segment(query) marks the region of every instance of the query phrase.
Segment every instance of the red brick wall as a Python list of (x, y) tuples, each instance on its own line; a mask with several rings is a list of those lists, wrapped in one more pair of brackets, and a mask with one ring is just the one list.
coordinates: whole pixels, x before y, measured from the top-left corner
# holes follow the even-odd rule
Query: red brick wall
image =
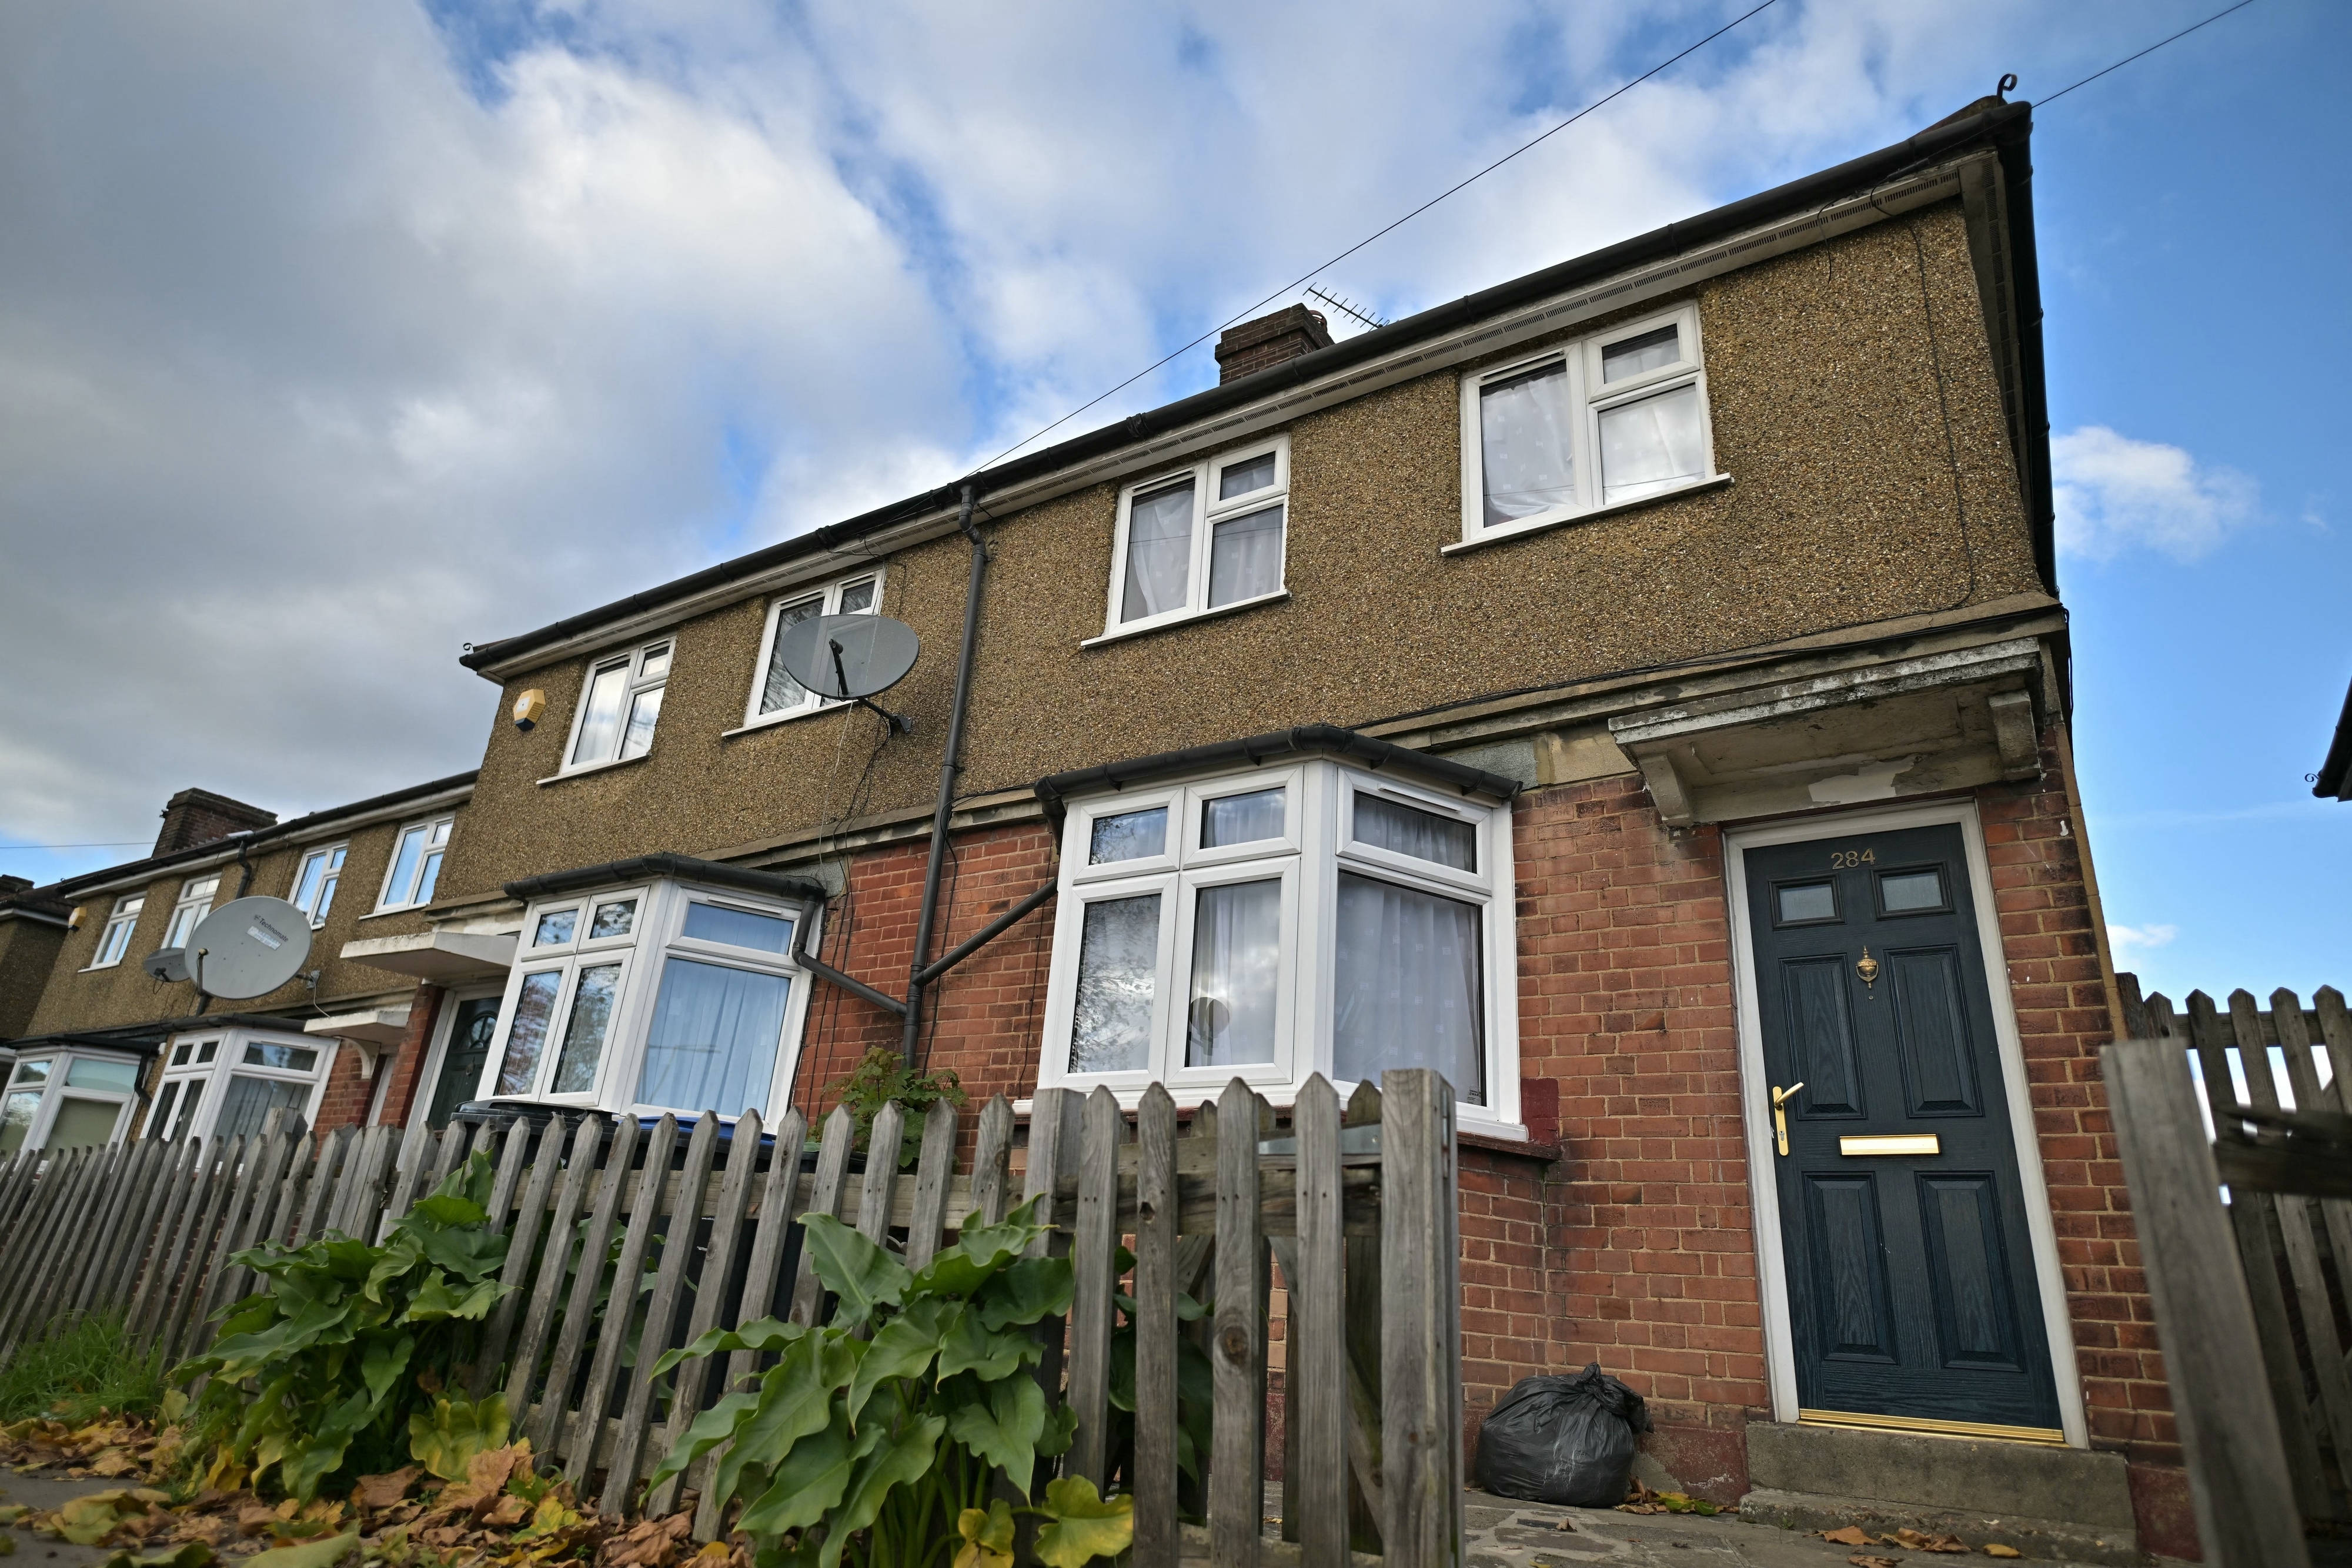
[(378, 1124), (405, 1126), (417, 1092), (446, 991), (438, 986), (422, 982), (412, 997), (408, 1025), (395, 1052), (388, 1053), (378, 1071), (387, 1076), (376, 1118)]
[(2196, 1538), (2157, 1333), (2098, 1061), (2098, 1051), (2112, 1036), (2077, 838), (2074, 835), (2053, 732), (2042, 740), (2043, 782), (1986, 789), (1979, 802), (2007, 966), (2053, 1219), (2093, 1446), (2126, 1456), (2143, 1547), (2170, 1555), (2197, 1556)]
[[(927, 996), (919, 1054), (925, 1068), (954, 1070), (976, 1104), (997, 1092), (1025, 1098), (1035, 1087), (1055, 906), (1049, 903), (943, 977)], [(889, 996), (906, 994), (929, 846), (919, 842), (883, 849), (853, 861), (847, 891), (832, 904), (819, 956)], [(966, 833), (956, 838), (943, 873), (931, 955), (934, 960), (1055, 876), (1054, 833), (1040, 823)], [(811, 998), (804, 1054), (796, 1072), (793, 1103), (816, 1120), (833, 1104), (827, 1089), (849, 1072), (865, 1052), (878, 1046), (898, 1051), (904, 1027), (898, 1018), (834, 986), (820, 983)]]
[[(1517, 1376), (1599, 1363), (1646, 1396), (1658, 1430), (1646, 1445), (1676, 1477), (1724, 1501), (1746, 1490), (1744, 1421), (1767, 1415), (1768, 1396), (1740, 1108), (1737, 1036), (1719, 831), (1711, 828), (1673, 834), (1658, 820), (1639, 778), (1626, 777), (1528, 792), (1516, 807), (1522, 1076), (1553, 1084), (1563, 1158), (1539, 1190), (1530, 1176), (1484, 1175), (1465, 1156), (1465, 1359), (1469, 1359), (1471, 1246), (1475, 1231), (1500, 1229), (1496, 1354), (1466, 1370), (1465, 1411), (1473, 1427)], [(1528, 1207), (1540, 1207), (1541, 1260), (1525, 1240)]]

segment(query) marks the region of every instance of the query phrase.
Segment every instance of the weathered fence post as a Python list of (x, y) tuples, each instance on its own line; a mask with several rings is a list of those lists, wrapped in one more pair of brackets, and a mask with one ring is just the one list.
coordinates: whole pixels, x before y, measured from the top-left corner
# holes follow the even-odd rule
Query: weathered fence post
[(2243, 1271), (2219, 1196), (2220, 1182), (2185, 1062), (2175, 1041), (2124, 1041), (2103, 1048), (2103, 1069), (2161, 1344), (2200, 1539), (2212, 1568), (2295, 1568), (2307, 1563), (2300, 1514)]
[(1426, 1070), (1397, 1070), (1382, 1075), (1382, 1478), (1385, 1505), (1382, 1531), (1386, 1560), (1396, 1568), (1455, 1568), (1462, 1561), (1459, 1281), (1454, 1092), (1441, 1074)]

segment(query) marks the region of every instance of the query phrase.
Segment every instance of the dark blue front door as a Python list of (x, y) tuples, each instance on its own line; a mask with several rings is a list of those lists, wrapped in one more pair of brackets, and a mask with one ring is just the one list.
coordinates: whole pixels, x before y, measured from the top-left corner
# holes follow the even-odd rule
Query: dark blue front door
[(1785, 1092), (1786, 1150), (1773, 1142), (1799, 1396), (1806, 1410), (2054, 1430), (2060, 1422), (2003, 1077), (1959, 828), (1938, 826), (1834, 838), (1745, 852), (1768, 1083)]

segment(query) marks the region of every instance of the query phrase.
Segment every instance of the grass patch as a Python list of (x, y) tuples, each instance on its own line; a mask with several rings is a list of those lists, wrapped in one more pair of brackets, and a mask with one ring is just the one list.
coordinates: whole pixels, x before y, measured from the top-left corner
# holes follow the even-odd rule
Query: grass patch
[(119, 1315), (88, 1317), (61, 1333), (19, 1347), (0, 1371), (0, 1422), (46, 1416), (75, 1424), (90, 1420), (100, 1413), (150, 1416), (158, 1410), (165, 1387), (160, 1358), (131, 1344)]

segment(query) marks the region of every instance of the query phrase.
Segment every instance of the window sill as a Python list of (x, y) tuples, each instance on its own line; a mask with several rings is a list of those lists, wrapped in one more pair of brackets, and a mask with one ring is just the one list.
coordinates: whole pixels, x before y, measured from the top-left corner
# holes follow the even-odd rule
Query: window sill
[(1733, 476), (1719, 474), (1655, 494), (1561, 516), (1535, 519), (1486, 529), (1479, 537), (1440, 547), (1441, 555), (1458, 554), (1559, 528), (1634, 511), (1680, 498), (1727, 488), (1734, 483)]
[(74, 972), (80, 974), (101, 972), (119, 968), (122, 967), (122, 960), (119, 959), (110, 964), (88, 966)]
[(540, 787), (544, 787), (581, 777), (644, 762), (652, 755), (649, 750), (635, 757), (611, 759), (563, 769), (557, 774), (536, 781)]
[(1286, 588), (1269, 593), (1130, 629), (1115, 630), (1082, 640), (1078, 645), (1084, 649), (1166, 632), (1260, 607), (1287, 601), (1290, 597)]
[[(859, 706), (853, 702), (828, 702), (814, 706), (767, 715), (720, 733), (719, 738), (724, 741), (793, 722), (854, 708)], [(609, 763), (596, 766), (614, 766)], [(559, 778), (570, 776), (560, 773)]]

